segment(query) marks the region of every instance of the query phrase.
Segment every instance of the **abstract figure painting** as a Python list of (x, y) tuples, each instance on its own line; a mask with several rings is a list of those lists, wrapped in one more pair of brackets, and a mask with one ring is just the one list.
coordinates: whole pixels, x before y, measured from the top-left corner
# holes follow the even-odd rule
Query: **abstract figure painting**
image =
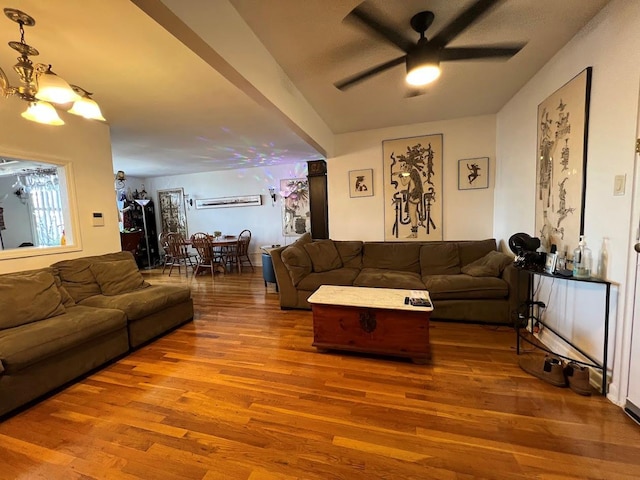
[(584, 230), (584, 205), (586, 177), (587, 143), (590, 92), (592, 68), (588, 67), (541, 103), (538, 107), (538, 121), (535, 232), (548, 252), (551, 245), (555, 245), (560, 253), (572, 252)]
[(373, 196), (373, 169), (364, 169), (362, 170), (355, 170), (349, 171), (349, 187), (350, 197), (360, 197)]
[(310, 231), (310, 215), (309, 192), (308, 180), (305, 178), (298, 178), (296, 179), (284, 179), (280, 180), (280, 194), (283, 199), (283, 236), (298, 236)]
[(385, 212), (385, 241), (405, 240), (443, 240), (442, 207), (443, 138), (442, 133), (424, 136), (383, 141), (384, 192)]
[(487, 157), (463, 159), (458, 161), (458, 190), (481, 189), (486, 189), (489, 185), (489, 158)]

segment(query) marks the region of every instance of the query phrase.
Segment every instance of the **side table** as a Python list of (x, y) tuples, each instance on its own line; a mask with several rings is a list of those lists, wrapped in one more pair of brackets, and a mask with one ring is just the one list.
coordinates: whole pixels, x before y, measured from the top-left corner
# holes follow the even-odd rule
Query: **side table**
[[(586, 366), (594, 368), (602, 371), (602, 380), (601, 391), (602, 395), (606, 395), (607, 391), (607, 371), (608, 349), (609, 319), (611, 286), (611, 282), (594, 277), (584, 278), (568, 277), (535, 270), (525, 269), (520, 269), (530, 275), (528, 298), (526, 305), (529, 311), (529, 315), (526, 319), (532, 330), (536, 322), (543, 326), (568, 345), (585, 357), (589, 362), (582, 361), (558, 355), (564, 358)], [(539, 302), (534, 302), (534, 286), (533, 277), (537, 275), (551, 278), (564, 280), (568, 282), (582, 282), (600, 284), (604, 285), (605, 289), (603, 354), (602, 363), (597, 361), (543, 321), (542, 319), (534, 315), (534, 309)], [(519, 318), (515, 325), (517, 337), (516, 351), (519, 356), (520, 352), (520, 339), (535, 347), (550, 353), (557, 355), (556, 353), (530, 340), (521, 334), (520, 330), (522, 326)]]

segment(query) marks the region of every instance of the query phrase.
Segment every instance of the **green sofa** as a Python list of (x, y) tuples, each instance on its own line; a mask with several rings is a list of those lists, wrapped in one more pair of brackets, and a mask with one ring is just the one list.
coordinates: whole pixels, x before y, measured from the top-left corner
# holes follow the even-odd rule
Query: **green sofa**
[(130, 252), (118, 252), (110, 254), (63, 261), (46, 268), (0, 275), (0, 406), (0, 416), (11, 412), (17, 408), (93, 370), (193, 318), (193, 305), (190, 289), (184, 286), (150, 285), (143, 279)]
[(512, 324), (515, 313), (527, 294), (527, 277), (513, 266), (513, 257), (497, 251), (496, 239), (472, 241), (409, 242), (373, 242), (324, 240), (314, 241), (306, 233), (290, 246), (277, 248), (270, 251), (279, 289), (281, 309), (311, 309), (307, 299), (321, 285), (340, 285), (429, 291), (434, 307), (431, 318), (501, 324)]

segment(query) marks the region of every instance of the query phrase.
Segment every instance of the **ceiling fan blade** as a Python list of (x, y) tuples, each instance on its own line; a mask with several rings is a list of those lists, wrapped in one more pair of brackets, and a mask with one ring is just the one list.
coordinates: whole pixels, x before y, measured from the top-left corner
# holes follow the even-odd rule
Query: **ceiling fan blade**
[(405, 63), (406, 54), (402, 56), (369, 69), (347, 78), (334, 84), (339, 90), (345, 90), (375, 75), (393, 67)]
[(363, 25), (380, 38), (396, 46), (406, 53), (416, 44), (408, 39), (389, 26), (385, 25), (374, 17), (382, 15), (374, 15), (374, 11), (370, 8), (365, 10), (362, 6), (358, 6), (346, 16), (346, 20)]
[(437, 47), (441, 48), (445, 46), (449, 43), (464, 30), (486, 13), (496, 4), (503, 0), (478, 0), (466, 9), (432, 38), (431, 37), (430, 43)]
[(507, 58), (511, 57), (517, 53), (523, 48), (525, 44), (519, 44), (517, 45), (498, 47), (473, 47), (451, 48), (446, 48), (440, 51), (440, 60), (443, 61), (468, 60), (490, 58), (498, 58), (502, 57)]

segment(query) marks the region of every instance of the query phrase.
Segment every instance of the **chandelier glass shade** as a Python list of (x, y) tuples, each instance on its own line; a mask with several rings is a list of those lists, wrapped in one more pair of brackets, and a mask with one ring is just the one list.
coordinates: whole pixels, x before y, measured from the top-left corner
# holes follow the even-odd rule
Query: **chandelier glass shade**
[(39, 55), (38, 50), (26, 43), (24, 37), (24, 26), (35, 26), (35, 20), (27, 14), (19, 10), (10, 8), (4, 8), (4, 12), (7, 17), (19, 25), (20, 41), (11, 41), (8, 45), (20, 54), (12, 69), (19, 75), (20, 86), (12, 86), (5, 72), (0, 68), (0, 96), (7, 97), (16, 96), (29, 103), (27, 110), (21, 114), (23, 118), (36, 122), (51, 125), (64, 125), (64, 121), (59, 116), (55, 107), (66, 109), (71, 113), (89, 119), (105, 121), (97, 103), (90, 97), (91, 93), (75, 85), (71, 85), (52, 71), (51, 66), (40, 63), (34, 64), (30, 58)]
[(24, 118), (39, 123), (51, 125), (64, 125), (64, 121), (59, 116), (56, 110), (50, 103), (43, 101), (35, 101), (30, 103), (26, 111), (20, 115)]

